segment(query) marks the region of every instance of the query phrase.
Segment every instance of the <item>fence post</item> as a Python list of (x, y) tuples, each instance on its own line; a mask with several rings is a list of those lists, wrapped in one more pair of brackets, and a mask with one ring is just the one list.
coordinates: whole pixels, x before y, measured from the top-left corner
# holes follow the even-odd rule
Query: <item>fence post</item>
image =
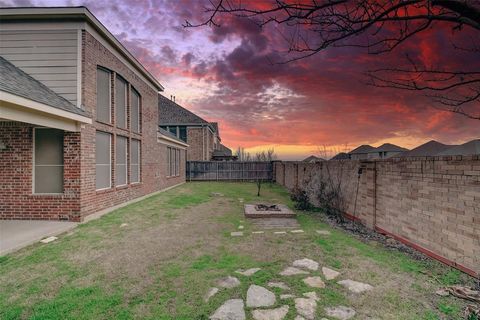
[(216, 163), (216, 181), (218, 181), (219, 169), (219, 165), (217, 161)]

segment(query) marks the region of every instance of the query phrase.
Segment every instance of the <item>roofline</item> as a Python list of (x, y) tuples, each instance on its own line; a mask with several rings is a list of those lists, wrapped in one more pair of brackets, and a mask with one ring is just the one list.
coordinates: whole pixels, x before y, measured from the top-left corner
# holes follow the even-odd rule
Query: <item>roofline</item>
[(186, 148), (190, 145), (182, 141), (164, 134), (158, 131), (157, 132), (157, 137), (158, 139), (162, 139), (182, 146)]
[[(161, 123), (157, 125), (160, 126), (188, 126), (207, 127), (213, 132), (211, 133), (218, 133), (213, 129), (211, 124), (207, 122), (204, 123)], [(220, 137), (219, 134), (218, 136)]]
[(125, 48), (121, 42), (117, 40), (113, 34), (91, 13), (87, 7), (83, 6), (77, 7), (4, 7), (0, 8), (0, 16), (3, 21), (17, 19), (37, 19), (39, 20), (57, 18), (55, 19), (63, 18), (70, 19), (81, 19), (93, 26), (96, 31), (106, 39), (128, 60), (136, 67), (138, 71), (150, 81), (159, 91), (163, 91), (165, 89), (152, 74)]
[(6, 91), (0, 90), (1, 94), (1, 101), (5, 101), (13, 104), (29, 108), (30, 109), (42, 112), (60, 117), (65, 118), (83, 123), (90, 124), (92, 123), (92, 119), (87, 116), (85, 116), (75, 113), (57, 108), (34, 100), (17, 95), (11, 93)]

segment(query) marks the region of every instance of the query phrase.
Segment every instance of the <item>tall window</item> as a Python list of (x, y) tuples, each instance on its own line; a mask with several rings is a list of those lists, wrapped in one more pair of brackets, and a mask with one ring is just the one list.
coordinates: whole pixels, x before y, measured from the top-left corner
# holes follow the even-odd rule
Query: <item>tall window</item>
[(138, 140), (133, 139), (131, 140), (130, 163), (130, 168), (131, 173), (130, 182), (133, 183), (140, 182), (140, 141)]
[(131, 94), (131, 128), (133, 132), (140, 133), (141, 128), (141, 124), (140, 103), (140, 96), (138, 92), (132, 87)]
[(34, 134), (34, 193), (63, 193), (63, 173), (64, 169), (63, 156), (63, 131), (55, 129), (45, 128), (36, 128)]
[(96, 189), (105, 189), (111, 187), (111, 134), (106, 133), (97, 131), (96, 134)]
[(105, 69), (99, 68), (97, 70), (97, 109), (96, 107), (97, 120), (103, 122), (107, 123), (111, 123), (111, 98), (110, 94), (111, 86), (110, 79), (111, 73)]
[(167, 149), (167, 162), (168, 176), (172, 177), (175, 176), (179, 176), (180, 162), (180, 150), (175, 148), (169, 147)]
[(117, 127), (122, 128), (127, 128), (126, 118), (127, 120), (127, 108), (126, 104), (127, 100), (127, 82), (119, 76), (116, 77), (115, 98), (115, 105), (116, 121)]
[(116, 161), (115, 170), (115, 185), (117, 186), (126, 185), (127, 183), (127, 137), (116, 136), (115, 163)]
[(179, 126), (179, 137), (182, 141), (187, 142), (187, 130), (186, 126)]

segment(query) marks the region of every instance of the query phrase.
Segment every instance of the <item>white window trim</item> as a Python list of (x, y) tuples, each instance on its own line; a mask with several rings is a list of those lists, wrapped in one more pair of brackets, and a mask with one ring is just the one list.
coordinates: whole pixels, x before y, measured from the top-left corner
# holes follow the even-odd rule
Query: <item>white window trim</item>
[[(110, 135), (109, 136), (109, 164), (110, 168), (109, 173), (109, 187), (108, 187), (97, 189), (94, 190), (98, 191), (107, 190), (112, 189), (112, 153), (111, 155), (112, 149), (112, 134), (102, 131), (95, 131)], [(96, 166), (97, 166), (96, 162), (95, 165)], [(95, 179), (95, 183), (96, 185), (96, 181)], [(94, 187), (96, 188), (96, 186)], [(96, 153), (96, 150), (95, 151)]]
[[(63, 195), (64, 193), (65, 192), (57, 193), (37, 193), (35, 190), (35, 166), (36, 168), (35, 161), (35, 144), (36, 142), (35, 135), (36, 130), (41, 129), (51, 129), (53, 128), (41, 127), (34, 127), (33, 130), (33, 134), (32, 141), (33, 139), (32, 160), (32, 194), (35, 195), (47, 195), (45, 196), (52, 195)], [(61, 166), (63, 169), (63, 175), (64, 173), (64, 166), (65, 168), (64, 161)], [(64, 189), (64, 181), (63, 179), (62, 186), (63, 191)], [(58, 165), (50, 165), (53, 166), (58, 167)], [(63, 144), (62, 146), (62, 151), (63, 149)]]

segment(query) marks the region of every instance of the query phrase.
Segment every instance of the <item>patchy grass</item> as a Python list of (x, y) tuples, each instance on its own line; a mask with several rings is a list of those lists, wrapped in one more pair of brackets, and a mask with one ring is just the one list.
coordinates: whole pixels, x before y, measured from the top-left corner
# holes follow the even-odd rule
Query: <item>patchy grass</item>
[[(262, 235), (250, 234), (256, 227), (243, 217), (243, 204), (256, 202), (283, 203), (293, 207), (286, 190), (276, 185), (263, 184), (261, 197), (257, 197), (255, 183), (189, 183), (117, 210), (97, 220), (82, 225), (47, 245), (36, 244), (12, 254), (0, 258), (0, 319), (207, 319), (227, 298), (245, 298), (249, 284), (265, 285), (270, 281), (284, 281), (296, 296), (312, 290), (303, 283), (302, 276), (282, 277), (277, 274), (295, 259), (308, 257), (341, 272), (341, 277), (371, 283), (375, 289), (363, 295), (353, 295), (334, 281), (327, 281), (327, 288), (316, 290), (319, 296), (318, 318), (324, 317), (324, 306), (346, 305), (355, 308), (358, 314), (355, 319), (371, 318), (390, 319), (459, 319), (464, 303), (452, 297), (441, 298), (433, 294), (438, 287), (458, 283), (468, 283), (469, 278), (457, 271), (433, 261), (419, 262), (401, 253), (387, 249), (376, 243), (365, 243), (340, 230), (334, 229), (323, 223), (319, 212), (299, 213), (298, 219), (305, 234), (275, 235), (268, 231)], [(237, 288), (222, 290), (206, 304), (203, 299), (205, 294), (220, 278), (233, 274), (240, 279), (241, 285)], [(261, 267), (261, 271), (249, 277), (236, 274), (234, 270)], [(293, 300), (277, 301), (276, 307), (286, 303), (291, 307), (286, 319), (292, 319), (296, 316)], [(245, 237), (231, 238), (229, 232), (237, 230), (239, 225), (244, 225)], [(331, 231), (330, 237), (314, 233), (318, 228)], [(278, 295), (285, 292), (280, 289), (271, 289)], [(128, 227), (120, 228), (121, 223), (128, 223)]]

